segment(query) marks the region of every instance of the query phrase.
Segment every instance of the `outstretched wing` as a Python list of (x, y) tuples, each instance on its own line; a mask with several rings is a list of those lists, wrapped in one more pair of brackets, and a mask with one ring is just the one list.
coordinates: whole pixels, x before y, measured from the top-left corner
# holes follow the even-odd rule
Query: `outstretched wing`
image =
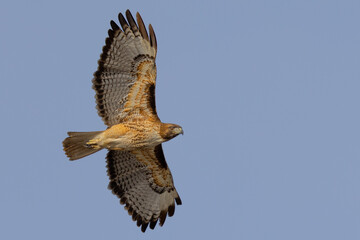
[(108, 31), (109, 36), (106, 40), (106, 44), (98, 62), (98, 68), (94, 75), (93, 84), (93, 88), (96, 92), (96, 98), (98, 114), (102, 118), (106, 125), (111, 126), (122, 122), (128, 115), (141, 113), (158, 119), (155, 106), (155, 91), (156, 69), (155, 61), (157, 49), (157, 44), (155, 34), (151, 25), (149, 25), (150, 36), (148, 34), (141, 17), (137, 12), (137, 24), (128, 9), (126, 15), (127, 21), (121, 13), (119, 13), (119, 19), (122, 30), (114, 21), (110, 21), (112, 29)]
[(137, 225), (142, 227), (141, 229), (144, 233), (149, 223), (151, 229), (154, 229), (158, 220), (160, 220), (159, 225), (163, 225), (167, 216), (173, 216), (175, 209), (175, 202), (181, 206), (181, 200), (174, 186), (172, 176), (165, 160), (161, 144), (152, 149), (148, 149), (131, 151), (120, 151), (110, 150), (107, 155), (107, 162), (108, 174), (110, 179), (109, 188), (116, 195), (120, 198), (120, 203), (125, 204), (125, 208), (134, 221), (137, 221)]

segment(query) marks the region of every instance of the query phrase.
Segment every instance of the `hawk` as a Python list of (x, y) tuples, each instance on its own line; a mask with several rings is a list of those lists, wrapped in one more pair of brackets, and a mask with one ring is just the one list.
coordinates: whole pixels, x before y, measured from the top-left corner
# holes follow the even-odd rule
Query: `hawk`
[(126, 19), (120, 12), (118, 16), (121, 28), (114, 21), (110, 22), (111, 28), (108, 33), (98, 64), (98, 68), (92, 81), (99, 115), (108, 127), (105, 131), (85, 132), (68, 132), (68, 136), (63, 142), (64, 151), (70, 160), (76, 160), (94, 153), (102, 149), (108, 149), (107, 158), (107, 171), (110, 181), (108, 188), (120, 198), (120, 203), (125, 204), (125, 208), (144, 233), (148, 226), (153, 230), (159, 220), (159, 226), (163, 225), (167, 216), (173, 216), (175, 209), (175, 204), (182, 205), (181, 199), (174, 186), (172, 175), (165, 159), (161, 144), (183, 133), (183, 128), (176, 124), (162, 123), (157, 114), (155, 102), (156, 65), (157, 43), (154, 31), (150, 23), (148, 33), (139, 12), (136, 16), (136, 22), (129, 10), (126, 10)]

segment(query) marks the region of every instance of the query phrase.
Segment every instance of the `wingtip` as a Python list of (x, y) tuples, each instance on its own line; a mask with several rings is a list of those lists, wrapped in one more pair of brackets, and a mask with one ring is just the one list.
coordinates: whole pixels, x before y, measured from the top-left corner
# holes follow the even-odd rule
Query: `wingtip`
[(163, 226), (163, 225), (165, 222), (167, 215), (167, 211), (161, 211), (159, 218), (160, 220), (159, 225), (162, 226)]
[(149, 38), (145, 25), (141, 16), (139, 13), (140, 12), (137, 12), (136, 16), (138, 27), (139, 25), (139, 30), (143, 38), (149, 42), (150, 42)]
[(148, 221), (147, 223), (143, 223), (141, 227), (141, 231), (144, 232), (145, 232), (149, 224)]
[(182, 201), (180, 197), (181, 196), (179, 196), (175, 198), (175, 201), (177, 205), (182, 205)]
[(157, 51), (157, 42), (155, 33), (153, 28), (151, 24), (149, 24), (150, 40), (151, 46), (153, 46)]
[(151, 221), (150, 224), (150, 229), (154, 230), (152, 229), (154, 229), (156, 225), (158, 220), (154, 221)]
[(174, 203), (168, 207), (168, 216), (171, 217), (174, 215), (175, 211), (175, 204)]

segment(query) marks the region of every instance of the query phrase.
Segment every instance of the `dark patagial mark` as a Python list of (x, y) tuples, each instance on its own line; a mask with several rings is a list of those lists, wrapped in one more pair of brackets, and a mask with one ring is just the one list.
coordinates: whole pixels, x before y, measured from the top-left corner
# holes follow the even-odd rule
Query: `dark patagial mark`
[(163, 168), (167, 169), (168, 168), (165, 158), (162, 147), (162, 145), (160, 144), (156, 146), (154, 150), (155, 155), (158, 160)]
[(152, 113), (155, 115), (157, 115), (156, 107), (155, 98), (155, 84), (151, 84), (149, 87), (149, 103), (152, 110)]

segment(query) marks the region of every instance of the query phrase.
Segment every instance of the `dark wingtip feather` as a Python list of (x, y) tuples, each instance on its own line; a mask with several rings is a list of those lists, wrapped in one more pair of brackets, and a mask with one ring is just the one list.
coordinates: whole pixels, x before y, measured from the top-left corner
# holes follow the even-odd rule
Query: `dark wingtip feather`
[(123, 205), (125, 204), (127, 199), (124, 197), (120, 199), (120, 204)]
[(150, 224), (150, 229), (154, 229), (156, 225), (158, 220), (154, 221), (151, 221)]
[(168, 216), (171, 217), (174, 215), (175, 209), (175, 204), (174, 203), (168, 207)]
[(133, 213), (133, 209), (130, 205), (126, 204), (128, 207), (128, 213), (131, 217)]
[(162, 226), (163, 226), (163, 225), (165, 222), (167, 215), (167, 211), (161, 211), (159, 218), (160, 220), (159, 225)]
[(129, 27), (128, 23), (127, 22), (121, 12), (120, 12), (118, 16), (119, 21), (121, 25), (121, 27), (123, 28), (124, 32), (126, 28)]
[(145, 232), (147, 228), (149, 223), (147, 222), (148, 223), (143, 223), (141, 227), (141, 231), (144, 232)]
[(178, 196), (179, 197), (175, 198), (175, 201), (177, 205), (182, 205), (182, 201), (180, 197)]
[(136, 23), (130, 11), (128, 9), (126, 12), (126, 16), (127, 20), (130, 25), (133, 32), (138, 31), (138, 28)]
[(115, 35), (113, 30), (111, 28), (110, 30), (109, 28), (108, 33), (109, 38), (113, 38), (114, 36)]
[(137, 220), (137, 225), (139, 228), (142, 224), (142, 220), (143, 219), (139, 218)]
[(157, 51), (157, 43), (156, 36), (151, 24), (149, 24), (150, 40), (151, 46), (153, 46)]
[(112, 42), (112, 39), (108, 38), (106, 38), (105, 42), (106, 46), (104, 46), (103, 51), (105, 47), (105, 50), (107, 50), (106, 47), (107, 49), (109, 45), (110, 46)]
[(136, 211), (134, 211), (132, 215), (132, 220), (135, 221), (137, 220), (138, 215)]
[(141, 33), (142, 37), (148, 41), (149, 41), (149, 37), (145, 26), (142, 18), (140, 14), (137, 12), (136, 16), (139, 29), (140, 33)]
[(112, 20), (111, 19), (110, 24), (111, 26), (114, 31), (121, 29), (120, 28), (117, 24), (118, 23), (116, 23)]

